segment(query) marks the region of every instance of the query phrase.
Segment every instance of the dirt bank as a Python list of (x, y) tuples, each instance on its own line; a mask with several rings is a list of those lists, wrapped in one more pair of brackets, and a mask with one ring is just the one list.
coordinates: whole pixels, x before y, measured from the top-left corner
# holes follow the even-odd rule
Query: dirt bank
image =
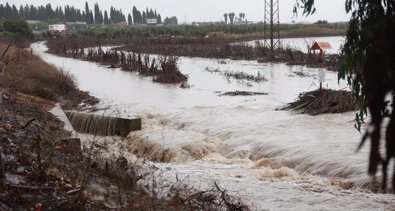
[[(76, 85), (73, 78), (69, 75), (53, 66), (46, 63), (29, 49), (24, 49), (13, 46), (11, 46), (3, 60), (5, 67), (0, 78), (0, 86), (8, 89), (11, 91), (16, 91), (54, 101), (58, 102), (66, 109), (76, 108), (80, 106), (93, 105), (98, 103), (98, 99), (94, 98), (87, 93), (79, 90)], [(0, 43), (0, 49), (5, 49), (6, 45)]]
[(180, 205), (174, 202), (154, 199), (135, 185), (142, 176), (137, 174), (132, 166), (123, 158), (112, 160), (102, 160), (99, 155), (92, 149), (81, 150), (81, 144), (79, 139), (69, 139), (69, 133), (63, 129), (63, 123), (45, 109), (54, 106), (52, 102), (41, 99), (32, 100), (26, 95), (13, 96), (5, 93), (0, 116), (0, 128), (2, 161), (3, 167), (1, 173), (3, 177), (0, 183), (0, 209), (5, 210), (29, 210), (35, 207), (37, 203), (41, 203), (43, 210), (105, 210), (123, 207), (136, 210), (145, 210), (155, 208), (160, 209), (175, 208)]

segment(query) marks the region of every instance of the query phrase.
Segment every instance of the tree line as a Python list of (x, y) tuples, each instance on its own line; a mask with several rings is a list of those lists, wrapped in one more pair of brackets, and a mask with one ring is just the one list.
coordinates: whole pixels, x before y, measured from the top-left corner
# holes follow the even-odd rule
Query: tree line
[(226, 13), (224, 14), (224, 18), (225, 24), (228, 24), (228, 20), (230, 24), (240, 23), (247, 22), (247, 19), (245, 17), (245, 13), (239, 13), (239, 14), (238, 18), (234, 12), (229, 12), (231, 13)]
[(155, 10), (151, 8), (141, 12), (134, 5), (133, 7), (132, 14), (128, 14), (128, 18), (123, 14), (122, 9), (118, 10), (112, 6), (109, 12), (106, 10), (102, 11), (96, 2), (92, 11), (89, 6), (88, 2), (85, 2), (85, 8), (83, 11), (72, 6), (67, 5), (63, 7), (58, 6), (54, 8), (49, 4), (38, 6), (31, 5), (19, 6), (19, 10), (13, 3), (12, 7), (8, 2), (4, 5), (0, 3), (0, 19), (13, 19), (36, 20), (46, 22), (52, 20), (56, 21), (75, 22), (85, 22), (88, 24), (106, 24), (104, 25), (121, 23), (127, 21), (128, 25), (137, 24), (147, 24), (149, 19), (156, 19), (157, 25), (162, 23), (167, 24), (176, 25), (178, 22), (176, 17), (165, 18), (165, 21), (162, 21), (162, 16)]
[(160, 14), (155, 10), (146, 8), (146, 10), (142, 12), (138, 10), (134, 5), (133, 8), (132, 13), (133, 19), (133, 23), (136, 24), (147, 24), (148, 19), (156, 19), (158, 24), (161, 24), (162, 22), (162, 18)]

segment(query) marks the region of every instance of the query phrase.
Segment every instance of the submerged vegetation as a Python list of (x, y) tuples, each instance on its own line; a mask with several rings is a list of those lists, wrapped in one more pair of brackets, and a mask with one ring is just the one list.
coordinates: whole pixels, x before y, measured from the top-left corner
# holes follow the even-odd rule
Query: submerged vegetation
[(237, 80), (247, 81), (252, 82), (260, 83), (261, 82), (267, 81), (267, 78), (262, 74), (261, 74), (259, 70), (256, 75), (251, 74), (240, 71), (235, 72), (229, 71), (222, 71), (218, 68), (214, 69), (207, 66), (205, 69), (205, 71), (209, 72), (214, 74), (215, 73), (219, 74), (223, 76), (229, 80), (231, 78)]
[[(258, 60), (258, 62), (282, 62), (291, 65), (302, 65), (317, 66), (318, 55), (312, 54), (306, 54), (298, 50), (294, 50), (289, 48), (282, 48), (276, 49), (273, 53), (269, 48), (264, 46), (259, 42), (255, 45), (249, 45), (241, 43), (235, 43), (238, 39), (219, 37), (210, 37), (206, 38), (194, 37), (166, 37), (144, 38), (120, 39), (97, 39), (90, 37), (61, 37), (49, 40), (47, 43), (51, 53), (59, 54), (70, 51), (80, 51), (81, 48), (93, 47), (107, 45), (121, 45), (115, 50), (151, 54), (157, 54), (171, 56), (199, 57), (206, 58), (228, 59), (241, 60)], [(333, 70), (337, 70), (338, 55), (326, 55), (325, 59), (328, 65), (327, 69)]]
[(224, 74), (223, 75), (228, 78), (233, 78), (237, 80), (245, 80), (255, 82), (263, 82), (268, 80), (258, 71), (257, 75), (253, 75), (243, 72), (234, 72), (226, 71), (222, 73)]
[(268, 93), (259, 92), (255, 92), (241, 91), (232, 91), (230, 92), (226, 92), (219, 95), (220, 96), (246, 96), (263, 95), (268, 95)]
[(80, 48), (69, 49), (64, 46), (59, 48), (59, 43), (53, 40), (49, 40), (47, 43), (50, 52), (55, 54), (77, 58), (99, 63), (105, 65), (110, 65), (111, 68), (120, 67), (123, 71), (136, 72), (144, 76), (149, 76), (153, 77), (153, 81), (160, 83), (174, 84), (178, 83), (187, 82), (188, 77), (179, 71), (177, 63), (178, 58), (173, 56), (152, 56), (141, 54), (142, 53), (130, 52), (126, 53), (122, 51), (110, 50), (103, 51), (101, 47), (88, 49)]

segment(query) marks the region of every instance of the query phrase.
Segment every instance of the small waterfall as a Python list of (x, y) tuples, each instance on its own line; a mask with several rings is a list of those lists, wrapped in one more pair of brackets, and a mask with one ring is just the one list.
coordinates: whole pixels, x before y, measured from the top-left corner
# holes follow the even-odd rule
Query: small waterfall
[(87, 133), (95, 135), (104, 136), (120, 136), (125, 137), (132, 131), (141, 130), (141, 118), (128, 119), (120, 118), (105, 116), (94, 115), (90, 114), (75, 112), (65, 112), (73, 127), (77, 132), (83, 133)]

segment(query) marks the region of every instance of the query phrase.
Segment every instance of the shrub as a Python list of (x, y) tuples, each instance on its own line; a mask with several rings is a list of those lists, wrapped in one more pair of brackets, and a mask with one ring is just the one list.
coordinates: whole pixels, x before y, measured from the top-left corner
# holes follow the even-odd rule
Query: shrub
[(27, 22), (23, 20), (7, 20), (3, 22), (3, 27), (5, 32), (7, 32), (9, 36), (21, 38), (20, 37), (31, 39), (35, 38), (34, 37), (32, 30), (29, 28)]

